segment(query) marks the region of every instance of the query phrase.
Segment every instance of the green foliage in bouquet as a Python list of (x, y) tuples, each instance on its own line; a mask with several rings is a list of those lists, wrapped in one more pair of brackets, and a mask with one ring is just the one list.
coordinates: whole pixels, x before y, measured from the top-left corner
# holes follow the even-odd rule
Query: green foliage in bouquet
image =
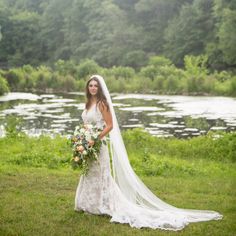
[[(76, 126), (73, 136), (70, 138), (73, 152), (73, 157), (71, 160), (72, 168), (74, 169), (79, 168), (83, 171), (82, 172), (83, 175), (87, 175), (91, 164), (95, 161), (99, 164), (99, 159), (98, 161), (99, 154), (102, 144), (106, 144), (106, 140), (102, 140), (98, 137), (101, 132), (103, 130), (99, 128), (92, 124), (83, 124), (85, 125)], [(90, 141), (94, 141), (94, 145), (91, 145)]]

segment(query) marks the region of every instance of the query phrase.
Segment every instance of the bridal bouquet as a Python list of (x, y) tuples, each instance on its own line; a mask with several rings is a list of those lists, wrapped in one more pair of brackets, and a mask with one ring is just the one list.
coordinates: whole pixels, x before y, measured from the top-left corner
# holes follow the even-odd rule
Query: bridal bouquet
[[(106, 140), (100, 140), (99, 138), (99, 134), (100, 134), (102, 130), (96, 127), (95, 125), (91, 124), (85, 124), (77, 126), (76, 127), (74, 133), (71, 137), (71, 142), (73, 153), (73, 157), (71, 160), (73, 169), (78, 168), (82, 169), (82, 174), (87, 175), (89, 168), (90, 163), (94, 161), (98, 161), (98, 157), (102, 143), (106, 144)], [(93, 140), (95, 144), (91, 146), (89, 142), (89, 141)]]

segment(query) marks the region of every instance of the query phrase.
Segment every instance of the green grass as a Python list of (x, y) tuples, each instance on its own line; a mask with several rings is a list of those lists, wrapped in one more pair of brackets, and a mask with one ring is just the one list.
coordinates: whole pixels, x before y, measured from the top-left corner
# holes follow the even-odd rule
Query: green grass
[[(136, 130), (123, 133), (132, 164), (142, 180), (156, 195), (165, 201), (178, 207), (185, 208), (215, 210), (224, 215), (223, 220), (194, 223), (189, 224), (186, 228), (181, 231), (176, 232), (147, 229), (135, 229), (126, 224), (110, 223), (110, 216), (98, 216), (74, 211), (74, 203), (75, 191), (79, 180), (80, 172), (71, 169), (68, 163), (71, 154), (65, 138), (57, 136), (54, 140), (47, 137), (31, 138), (24, 136), (20, 138), (8, 137), (0, 140), (0, 235), (59, 235), (144, 235), (186, 235), (233, 236), (236, 232), (236, 226), (235, 222), (236, 216), (236, 182), (235, 163), (232, 157), (234, 150), (223, 152), (225, 158), (207, 158), (209, 152), (198, 151), (202, 154), (195, 158), (197, 147), (193, 149), (192, 156), (189, 142), (203, 148), (206, 142), (209, 151), (215, 144), (211, 136), (201, 137), (188, 140), (166, 139), (157, 139)], [(234, 134), (228, 134), (217, 140), (218, 150), (228, 150), (232, 145), (229, 140), (235, 140)], [(149, 152), (142, 152), (142, 145), (137, 147), (136, 143), (139, 136), (144, 135), (145, 140), (138, 141), (145, 146), (149, 143)], [(164, 148), (166, 152), (156, 153), (156, 149)], [(172, 151), (173, 145), (176, 152)]]

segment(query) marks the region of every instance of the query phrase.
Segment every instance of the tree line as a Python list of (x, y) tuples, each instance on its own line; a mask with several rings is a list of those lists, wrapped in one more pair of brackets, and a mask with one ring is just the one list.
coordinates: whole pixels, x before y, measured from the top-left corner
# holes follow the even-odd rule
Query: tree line
[(0, 0), (0, 68), (18, 67), (28, 64), (34, 66), (45, 65), (53, 66), (57, 60), (72, 61), (79, 64), (86, 59), (91, 59), (101, 66), (106, 68), (114, 66), (132, 67), (137, 70), (148, 65), (150, 57), (157, 55), (165, 57), (172, 61), (174, 65), (183, 67), (185, 55), (207, 55), (207, 67), (211, 70), (230, 70), (236, 66), (236, 49), (235, 45), (236, 39), (236, 0), (230, 0), (65, 0)]

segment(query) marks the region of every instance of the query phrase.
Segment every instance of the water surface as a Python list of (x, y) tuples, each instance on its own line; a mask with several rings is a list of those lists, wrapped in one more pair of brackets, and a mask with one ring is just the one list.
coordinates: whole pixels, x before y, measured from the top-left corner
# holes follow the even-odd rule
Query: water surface
[[(236, 130), (236, 99), (228, 97), (184, 96), (153, 95), (143, 94), (112, 94), (114, 106), (121, 129), (128, 129), (137, 127), (141, 127), (145, 129), (153, 135), (167, 137), (171, 136), (180, 137), (191, 137), (203, 134), (210, 130), (220, 130), (231, 131)], [(0, 97), (0, 136), (4, 136), (4, 128), (6, 124), (6, 118), (11, 115), (22, 118), (21, 129), (30, 135), (38, 136), (42, 133), (54, 134), (59, 133), (65, 135), (72, 133), (76, 125), (82, 122), (81, 115), (84, 108), (84, 93), (73, 93), (63, 94), (43, 94), (21, 93), (10, 93)]]

